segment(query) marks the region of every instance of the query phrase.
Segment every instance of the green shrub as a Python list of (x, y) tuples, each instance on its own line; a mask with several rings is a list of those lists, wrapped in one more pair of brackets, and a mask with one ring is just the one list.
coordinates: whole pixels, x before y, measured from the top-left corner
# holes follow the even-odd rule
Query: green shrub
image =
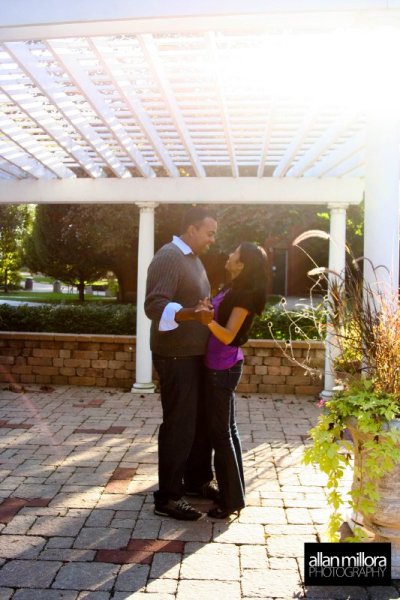
[(39, 332), (97, 334), (128, 335), (134, 335), (136, 328), (136, 308), (132, 305), (98, 305), (94, 304), (76, 305), (11, 306), (3, 303), (0, 307), (0, 331), (16, 331)]
[(324, 340), (324, 318), (321, 310), (313, 310), (309, 308), (305, 308), (301, 310), (291, 311), (286, 310), (282, 305), (275, 305), (273, 306), (267, 306), (262, 315), (255, 318), (249, 333), (249, 339), (265, 339), (288, 340)]
[[(15, 331), (92, 334), (134, 335), (136, 331), (136, 307), (130, 304), (104, 304), (86, 303), (82, 305), (62, 304), (53, 304), (33, 306), (22, 305), (18, 306), (12, 306), (5, 304), (0, 304), (0, 331)], [(275, 339), (279, 340), (324, 339), (321, 330), (321, 314), (305, 309), (301, 311), (287, 311), (280, 305), (267, 307), (263, 314), (255, 319), (249, 334), (249, 339)]]

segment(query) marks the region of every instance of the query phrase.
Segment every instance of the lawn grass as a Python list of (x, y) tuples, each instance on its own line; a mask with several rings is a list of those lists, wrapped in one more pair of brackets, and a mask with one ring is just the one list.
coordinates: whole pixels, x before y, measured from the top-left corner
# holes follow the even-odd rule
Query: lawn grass
[[(0, 299), (5, 300), (25, 302), (30, 302), (62, 304), (73, 304), (79, 302), (79, 297), (77, 293), (63, 293), (43, 292), (21, 291), (13, 291), (8, 293), (0, 292)], [(85, 302), (115, 303), (116, 299), (108, 297), (91, 294), (85, 294)]]

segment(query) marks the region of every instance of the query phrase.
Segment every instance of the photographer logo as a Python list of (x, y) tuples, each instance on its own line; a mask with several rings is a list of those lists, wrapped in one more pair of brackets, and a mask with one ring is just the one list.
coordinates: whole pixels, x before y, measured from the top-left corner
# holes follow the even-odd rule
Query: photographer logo
[(391, 579), (391, 543), (305, 543), (304, 570), (306, 585), (365, 585), (369, 586), (378, 585), (390, 585)]

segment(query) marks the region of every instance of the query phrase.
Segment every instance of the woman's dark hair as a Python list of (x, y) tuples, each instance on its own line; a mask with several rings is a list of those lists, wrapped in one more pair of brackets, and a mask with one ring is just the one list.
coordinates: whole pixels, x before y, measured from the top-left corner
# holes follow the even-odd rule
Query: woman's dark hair
[(252, 296), (254, 305), (254, 312), (260, 314), (263, 310), (266, 302), (267, 292), (267, 285), (268, 263), (267, 254), (263, 248), (251, 242), (242, 242), (239, 247), (240, 260), (244, 265), (243, 269), (237, 277), (232, 281), (231, 286), (232, 292), (237, 292), (241, 291)]
[(234, 307), (241, 307), (247, 309), (249, 312), (235, 338), (230, 344), (232, 346), (241, 346), (248, 340), (248, 332), (255, 314), (261, 314), (265, 306), (267, 295), (267, 256), (265, 251), (258, 245), (248, 242), (242, 242), (239, 247), (240, 259), (244, 266), (239, 275), (233, 279), (231, 283), (225, 286), (226, 293), (221, 302), (219, 308), (217, 321), (223, 326), (225, 326)]

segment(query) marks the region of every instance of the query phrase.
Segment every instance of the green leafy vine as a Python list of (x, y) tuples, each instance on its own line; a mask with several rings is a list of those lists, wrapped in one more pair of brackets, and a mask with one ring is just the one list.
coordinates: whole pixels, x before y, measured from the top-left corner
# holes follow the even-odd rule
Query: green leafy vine
[[(355, 514), (369, 515), (373, 512), (379, 497), (377, 482), (386, 474), (391, 471), (400, 458), (400, 431), (389, 426), (389, 422), (400, 416), (398, 399), (390, 394), (377, 392), (373, 380), (362, 379), (350, 385), (349, 389), (338, 392), (333, 398), (324, 404), (324, 411), (320, 416), (316, 426), (310, 430), (312, 445), (305, 450), (303, 460), (305, 464), (316, 464), (322, 472), (328, 476), (327, 487), (329, 491), (327, 499), (332, 510), (328, 524), (328, 536), (331, 541), (339, 541), (338, 529), (343, 521), (341, 509), (348, 501)], [(346, 468), (351, 464), (354, 453), (354, 484), (345, 499), (340, 492), (340, 484)], [(360, 541), (365, 538), (364, 530), (357, 526), (353, 531), (353, 537), (345, 541)], [(353, 440), (347, 439), (345, 432), (349, 427), (353, 434)]]

